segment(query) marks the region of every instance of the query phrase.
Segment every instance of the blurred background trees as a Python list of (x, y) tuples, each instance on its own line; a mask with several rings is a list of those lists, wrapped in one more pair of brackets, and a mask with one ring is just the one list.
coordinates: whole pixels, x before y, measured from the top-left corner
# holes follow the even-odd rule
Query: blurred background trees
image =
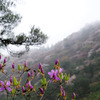
[[(46, 35), (38, 28), (34, 28), (36, 27), (32, 26), (29, 33), (28, 34), (27, 36), (25, 33), (20, 33), (22, 34), (17, 35), (13, 32), (14, 28), (21, 22), (21, 18), (23, 17), (19, 16), (21, 15), (14, 12), (9, 8), (17, 6), (16, 5), (13, 1), (9, 0), (0, 0), (0, 48), (6, 49), (4, 48), (8, 49), (7, 50), (10, 54), (10, 55), (14, 56), (18, 55), (17, 56), (21, 55), (27, 51), (28, 51), (30, 46), (36, 45), (40, 45), (44, 43), (45, 43), (46, 39), (47, 39), (47, 35)], [(18, 47), (23, 46), (24, 48), (24, 50), (17, 51), (11, 50), (11, 46), (12, 48), (13, 46), (17, 46)]]

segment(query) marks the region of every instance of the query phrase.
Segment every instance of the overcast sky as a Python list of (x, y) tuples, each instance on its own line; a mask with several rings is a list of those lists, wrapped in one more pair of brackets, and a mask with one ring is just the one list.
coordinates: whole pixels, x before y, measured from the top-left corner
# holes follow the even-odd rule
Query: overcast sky
[(46, 45), (48, 44), (49, 46), (54, 44), (58, 42), (59, 41), (63, 40), (65, 38), (70, 34), (79, 30), (87, 24), (90, 23), (97, 21), (100, 21), (100, 0), (21, 0), (21, 3), (20, 0), (19, 0), (16, 8), (17, 12), (19, 12), (23, 18), (22, 17), (22, 21), (18, 28), (17, 27), (16, 32), (23, 32), (27, 33), (32, 25), (36, 25), (35, 26), (40, 28), (44, 33), (48, 35), (49, 38)]

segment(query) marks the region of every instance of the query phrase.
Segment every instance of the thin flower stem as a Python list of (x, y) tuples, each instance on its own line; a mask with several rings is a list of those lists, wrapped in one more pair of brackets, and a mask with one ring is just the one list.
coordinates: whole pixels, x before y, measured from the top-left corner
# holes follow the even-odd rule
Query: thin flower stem
[(8, 100), (8, 92), (7, 94), (7, 100)]
[(20, 76), (18, 80), (19, 81), (22, 76), (23, 75), (25, 71), (23, 71)]
[[(46, 95), (47, 96), (52, 94), (59, 86), (56, 87), (56, 88)], [(60, 84), (61, 85), (65, 84), (64, 83), (64, 82)]]

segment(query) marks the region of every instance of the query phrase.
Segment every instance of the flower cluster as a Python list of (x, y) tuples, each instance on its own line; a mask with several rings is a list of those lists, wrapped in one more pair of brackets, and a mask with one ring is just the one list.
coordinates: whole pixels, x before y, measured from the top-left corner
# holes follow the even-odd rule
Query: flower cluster
[[(70, 76), (70, 74), (67, 75), (66, 73), (64, 74), (59, 62), (59, 60), (58, 58), (55, 62), (55, 64), (53, 68), (49, 73), (48, 71), (48, 76), (49, 74), (50, 78), (47, 82), (46, 76), (45, 74), (41, 63), (39, 63), (38, 71), (34, 70), (34, 71), (30, 68), (28, 66), (26, 60), (23, 65), (19, 65), (18, 63), (18, 69), (15, 69), (15, 63), (12, 64), (12, 67), (13, 75), (8, 78), (8, 80), (4, 80), (3, 82), (0, 78), (0, 92), (3, 91), (5, 91), (7, 94), (7, 96), (11, 95), (13, 97), (11, 98), (15, 98), (17, 95), (21, 95), (21, 94), (28, 100), (28, 98), (33, 97), (34, 99), (34, 95), (39, 97), (40, 99), (43, 98), (44, 95), (48, 87), (48, 84), (50, 84), (54, 83), (60, 86), (59, 87), (60, 92), (58, 98), (62, 97), (64, 99), (62, 100), (66, 100), (67, 98), (67, 93), (65, 89), (63, 87), (64, 82), (66, 84), (67, 84), (69, 80)], [(34, 83), (33, 85), (33, 79), (36, 79), (36, 76), (40, 74), (42, 77), (41, 82), (39, 87), (36, 88), (36, 84)], [(6, 58), (4, 58), (3, 62), (0, 63), (0, 72), (1, 72), (5, 75), (6, 75), (5, 70), (4, 72), (6, 63)], [(22, 83), (22, 77), (25, 73), (26, 76), (26, 74), (28, 75), (24, 78), (27, 80), (24, 80), (24, 85), (22, 85), (23, 81)], [(76, 94), (75, 96), (75, 92), (73, 92), (73, 95), (72, 100), (75, 100)], [(15, 77), (15, 73), (20, 74), (16, 76)], [(2, 59), (0, 54), (0, 60)]]
[[(62, 84), (63, 79), (65, 82), (66, 83), (68, 83), (69, 78), (69, 74), (68, 77), (66, 73), (64, 76), (63, 71), (63, 70), (60, 66), (59, 60), (58, 58), (55, 62), (54, 69), (51, 70), (51, 72), (48, 72), (49, 77), (50, 75), (50, 79), (49, 83), (53, 82), (57, 83), (56, 82), (60, 83), (60, 92), (59, 97), (63, 96), (63, 100), (66, 100), (67, 96), (66, 92), (65, 91), (62, 86), (63, 82)], [(67, 82), (66, 82), (66, 81), (67, 81)]]
[[(6, 57), (5, 57), (2, 65), (0, 62), (0, 70), (3, 74), (4, 72), (6, 60)], [(0, 61), (1, 59), (1, 54), (0, 56)]]

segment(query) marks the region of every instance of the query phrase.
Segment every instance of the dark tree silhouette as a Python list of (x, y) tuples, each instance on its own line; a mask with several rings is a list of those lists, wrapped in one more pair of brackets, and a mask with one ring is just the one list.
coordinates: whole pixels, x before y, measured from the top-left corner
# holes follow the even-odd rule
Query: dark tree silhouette
[[(47, 35), (43, 34), (43, 32), (38, 28), (34, 28), (36, 27), (32, 26), (28, 35), (27, 36), (23, 33), (20, 34), (16, 36), (13, 31), (14, 28), (21, 22), (21, 18), (23, 18), (18, 14), (17, 14), (10, 9), (10, 7), (15, 6), (15, 3), (13, 1), (9, 0), (0, 0), (0, 48), (6, 48), (11, 55), (13, 56), (20, 55), (24, 53), (26, 52), (24, 51), (28, 51), (30, 46), (36, 45), (40, 45), (44, 43), (45, 43), (45, 42), (47, 39)], [(8, 49), (9, 45), (19, 46), (17, 47), (19, 47), (23, 45), (26, 49), (23, 51), (16, 52), (11, 50), (12, 49)]]

